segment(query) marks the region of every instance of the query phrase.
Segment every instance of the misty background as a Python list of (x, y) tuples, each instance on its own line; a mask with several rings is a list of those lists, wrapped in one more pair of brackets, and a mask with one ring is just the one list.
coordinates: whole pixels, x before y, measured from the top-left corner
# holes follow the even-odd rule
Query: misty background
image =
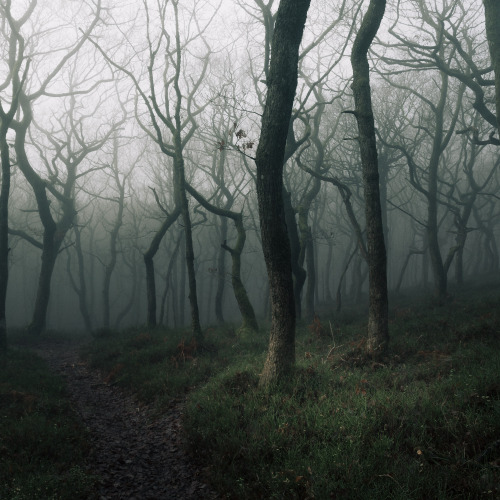
[[(6, 317), (9, 326), (25, 326), (31, 322), (37, 295), (48, 210), (62, 238), (52, 274), (46, 326), (55, 329), (119, 328), (147, 323), (147, 299), (144, 255), (175, 206), (172, 149), (176, 130), (180, 130), (186, 182), (213, 207), (241, 214), (246, 236), (241, 255), (241, 278), (258, 319), (269, 317), (269, 297), (266, 270), (260, 243), (254, 160), (266, 90), (270, 44), (277, 1), (251, 1), (48, 1), (0, 1), (0, 100), (5, 111), (16, 98), (16, 77), (30, 103), (16, 110), (15, 121), (32, 114), (23, 145), (30, 168), (23, 168), (12, 130), (7, 133), (12, 168), (9, 204), (9, 274)], [(471, 1), (391, 2), (371, 51), (371, 83), (378, 144), (381, 196), (388, 260), (388, 285), (392, 294), (419, 288), (439, 297), (470, 278), (498, 276), (499, 164), (498, 144), (491, 116), (494, 109), (494, 86), (484, 26), (484, 13)], [(365, 6), (358, 0), (339, 2), (313, 1), (302, 41), (298, 85), (289, 134), (284, 175), (285, 201), (295, 277), (306, 275), (301, 294), (302, 316), (310, 321), (314, 313), (341, 307), (347, 301), (367, 303), (367, 267), (359, 248), (364, 232), (364, 209), (357, 129), (354, 117), (349, 60), (351, 44)], [(234, 220), (215, 214), (188, 193), (201, 321), (204, 328), (223, 320), (238, 324), (241, 317), (232, 287), (231, 250), (239, 241)], [(184, 223), (178, 217), (167, 229), (154, 256), (158, 324), (183, 326), (189, 323), (188, 278), (185, 261)], [(42, 190), (48, 204), (39, 205)]]

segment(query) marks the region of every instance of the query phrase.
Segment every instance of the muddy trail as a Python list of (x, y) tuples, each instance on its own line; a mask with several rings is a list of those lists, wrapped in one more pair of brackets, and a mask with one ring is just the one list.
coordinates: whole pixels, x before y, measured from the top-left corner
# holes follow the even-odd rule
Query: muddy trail
[(66, 380), (70, 401), (90, 434), (91, 452), (88, 463), (89, 470), (98, 477), (97, 497), (101, 500), (114, 499), (128, 500), (201, 499), (219, 498), (202, 480), (200, 470), (183, 450), (181, 436), (182, 401), (173, 401), (170, 408), (161, 416), (155, 415), (151, 408), (139, 402), (133, 397), (115, 386), (105, 383), (99, 372), (91, 369), (79, 356), (82, 344), (44, 340), (36, 346), (35, 351), (48, 362), (51, 369)]

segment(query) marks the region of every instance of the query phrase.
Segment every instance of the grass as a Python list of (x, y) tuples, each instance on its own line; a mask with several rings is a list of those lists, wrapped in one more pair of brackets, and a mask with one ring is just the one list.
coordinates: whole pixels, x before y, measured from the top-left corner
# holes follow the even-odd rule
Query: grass
[(198, 345), (189, 332), (182, 330), (173, 331), (160, 328), (151, 330), (134, 328), (123, 332), (110, 331), (94, 339), (84, 352), (92, 366), (101, 370), (107, 382), (120, 385), (137, 393), (143, 401), (156, 404), (160, 409), (168, 407), (172, 400), (183, 396), (197, 386), (204, 383), (238, 359), (249, 361), (255, 356), (260, 360), (265, 344), (265, 337), (254, 340), (239, 340), (232, 328), (218, 329), (207, 329), (203, 346)]
[(500, 497), (500, 341), (499, 291), (458, 295), (444, 307), (433, 307), (412, 301), (392, 311), (390, 356), (382, 363), (375, 363), (363, 357), (364, 320), (353, 320), (350, 312), (346, 323), (340, 318), (325, 318), (297, 328), (297, 365), (293, 376), (285, 384), (268, 390), (257, 387), (266, 349), (266, 336), (240, 340), (229, 330), (209, 330), (203, 351), (184, 332), (133, 331), (96, 340), (89, 355), (113, 382), (129, 387), (143, 398), (165, 409), (170, 399), (188, 393), (184, 427), (191, 451), (204, 462), (211, 484), (227, 498), (242, 499), (344, 498), (348, 499), (495, 498)]
[(0, 498), (12, 500), (60, 500), (86, 499), (93, 498), (94, 478), (87, 473), (84, 466), (88, 448), (85, 431), (78, 421), (69, 404), (63, 381), (58, 377), (50, 373), (46, 363), (33, 353), (25, 349), (12, 349), (0, 357)]

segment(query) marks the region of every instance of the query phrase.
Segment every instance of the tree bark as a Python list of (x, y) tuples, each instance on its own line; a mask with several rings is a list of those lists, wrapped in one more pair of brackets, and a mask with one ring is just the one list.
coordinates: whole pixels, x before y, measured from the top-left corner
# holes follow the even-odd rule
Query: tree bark
[(353, 45), (351, 60), (353, 71), (353, 82), (352, 86), (355, 104), (355, 115), (357, 119), (362, 166), (365, 204), (367, 256), (367, 261), (369, 269), (369, 308), (367, 352), (372, 355), (385, 354), (389, 340), (388, 329), (388, 310), (386, 254), (381, 208), (377, 151), (374, 124), (369, 77), (369, 67), (367, 55), (370, 46), (377, 32), (384, 14), (386, 0), (371, 0)]
[(6, 114), (2, 111), (0, 122), (0, 144), (1, 166), (2, 171), (0, 197), (0, 352), (6, 351), (7, 347), (6, 316), (6, 303), (8, 279), (8, 256), (9, 252), (8, 235), (8, 205), (10, 192), (11, 170), (9, 147), (7, 141), (8, 123)]
[(329, 305), (333, 303), (333, 297), (331, 291), (331, 279), (330, 279), (332, 267), (333, 259), (333, 243), (332, 238), (328, 238), (328, 250), (327, 257), (324, 268), (324, 298), (325, 302)]
[[(174, 302), (177, 307), (177, 316), (176, 314), (177, 321), (176, 325), (181, 327), (185, 325), (185, 314), (186, 306), (185, 308), (186, 290), (186, 269), (187, 269), (185, 261), (186, 245), (185, 231), (184, 230), (181, 239), (181, 254), (179, 260), (180, 273), (177, 277), (178, 283), (179, 294), (174, 294), (175, 298)], [(175, 286), (174, 289), (178, 289)]]
[(313, 241), (311, 228), (308, 225), (306, 236), (305, 235), (306, 241), (302, 244), (305, 244), (307, 277), (307, 282), (305, 298), (305, 302), (306, 316), (308, 320), (312, 321), (315, 315), (315, 300), (316, 278), (315, 258)]
[[(226, 251), (224, 248), (220, 247), (218, 251), (217, 264), (217, 286), (215, 300), (215, 309), (216, 319), (219, 324), (224, 324), (223, 305), (223, 299), (224, 295), (226, 274), (225, 263)], [(226, 241), (228, 232), (227, 218), (223, 217), (220, 220), (220, 241)]]
[(153, 238), (148, 249), (143, 255), (146, 271), (147, 308), (147, 327), (155, 327), (157, 324), (157, 314), (156, 291), (154, 263), (154, 258), (159, 248), (160, 243), (168, 230), (177, 219), (180, 213), (180, 209), (176, 208), (172, 213), (168, 215)]
[(25, 151), (26, 137), (27, 130), (32, 119), (31, 104), (24, 96), (21, 102), (25, 117), (22, 123), (16, 125), (15, 149), (19, 168), (32, 188), (36, 199), (39, 216), (43, 226), (43, 242), (41, 246), (42, 251), (41, 262), (42, 260), (34, 309), (31, 322), (28, 326), (28, 330), (35, 335), (40, 334), (45, 327), (50, 294), (52, 276), (59, 250), (66, 234), (72, 226), (76, 213), (72, 197), (72, 189), (77, 171), (68, 171), (68, 177), (65, 184), (65, 193), (59, 197), (62, 211), (62, 216), (56, 224), (51, 212), (51, 202), (48, 197), (46, 183), (36, 172), (31, 165)]
[(221, 247), (231, 255), (232, 261), (232, 268), (231, 277), (233, 290), (242, 318), (242, 325), (240, 328), (240, 332), (247, 330), (254, 332), (258, 331), (258, 325), (253, 307), (250, 301), (245, 287), (241, 279), (241, 257), (246, 239), (246, 232), (244, 228), (242, 213), (233, 212), (233, 211), (215, 206), (210, 203), (190, 185), (186, 183), (186, 188), (190, 195), (207, 210), (221, 217), (226, 217), (233, 220), (237, 233), (237, 241), (233, 248), (229, 247), (224, 239)]
[[(167, 300), (171, 282), (173, 281), (173, 277), (177, 275), (176, 270), (175, 272), (174, 267), (179, 251), (181, 241), (183, 237), (182, 233), (179, 233), (174, 248), (174, 249), (170, 257), (170, 261), (169, 262), (165, 279), (165, 285), (164, 290), (162, 296), (160, 313), (159, 324), (168, 326), (168, 322), (169, 321), (165, 322), (165, 314), (168, 309), (168, 304)], [(172, 306), (172, 314), (176, 313), (176, 308)], [(176, 291), (176, 286), (172, 282), (172, 288)]]
[(76, 287), (79, 300), (79, 304), (80, 312), (84, 321), (87, 331), (92, 331), (92, 322), (87, 300), (87, 289), (84, 259), (81, 241), (80, 229), (76, 225), (73, 227), (75, 236), (75, 247), (77, 255), (78, 267), (78, 276), (80, 286)]
[(118, 168), (118, 143), (116, 135), (113, 140), (113, 174), (116, 186), (118, 189), (118, 200), (117, 198), (118, 207), (116, 217), (110, 235), (109, 245), (110, 251), (110, 259), (105, 265), (102, 289), (103, 327), (110, 328), (110, 297), (111, 279), (116, 265), (118, 253), (117, 247), (119, 232), (123, 224), (123, 218), (125, 198), (125, 179), (120, 180)]
[(303, 288), (306, 280), (307, 274), (301, 263), (301, 245), (295, 217), (295, 210), (292, 205), (291, 200), (291, 195), (285, 188), (283, 191), (283, 198), (285, 218), (289, 241), (290, 241), (291, 263), (293, 277), (294, 295), (296, 317), (301, 320), (302, 314), (302, 306), (301, 301)]
[(495, 79), (496, 101), (496, 107), (497, 127), (500, 135), (500, 28), (500, 2), (497, 0), (483, 0), (485, 12), (486, 31), (489, 47), (491, 59), (494, 71)]
[[(194, 250), (192, 234), (192, 225), (189, 210), (189, 204), (186, 194), (184, 160), (182, 153), (180, 133), (176, 133), (174, 140), (177, 153), (174, 159), (174, 192), (176, 201), (176, 205), (180, 207), (182, 220), (184, 226), (185, 242), (185, 253), (188, 281), (189, 298), (191, 311), (191, 327), (194, 336), (200, 341), (203, 337), (201, 328), (197, 295), (197, 290), (196, 277), (194, 265)], [(179, 125), (177, 130), (181, 130)]]
[(261, 378), (261, 385), (267, 386), (280, 380), (289, 374), (295, 362), (295, 314), (290, 247), (285, 220), (283, 201), (283, 165), (287, 135), (290, 122), (292, 107), (297, 85), (298, 54), (309, 6), (311, 0), (281, 0), (277, 13), (271, 48), (271, 60), (267, 82), (268, 90), (262, 121), (261, 133), (256, 155), (257, 175), (256, 183), (263, 251), (269, 279), (271, 300), (272, 318), (268, 352)]

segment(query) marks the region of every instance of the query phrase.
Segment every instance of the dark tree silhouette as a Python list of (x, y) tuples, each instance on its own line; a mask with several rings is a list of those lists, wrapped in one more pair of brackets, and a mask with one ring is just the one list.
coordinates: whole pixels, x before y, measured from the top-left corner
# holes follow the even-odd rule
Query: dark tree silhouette
[(269, 279), (272, 319), (268, 352), (261, 378), (261, 385), (268, 385), (281, 379), (289, 373), (295, 361), (295, 313), (291, 267), (290, 245), (286, 228), (283, 203), (283, 164), (286, 142), (297, 83), (298, 54), (310, 2), (309, 0), (282, 0), (278, 9), (271, 47), (271, 56), (269, 74), (267, 81), (268, 91), (262, 121), (261, 133), (255, 161), (257, 166), (257, 177), (256, 182), (259, 210), (262, 245)]
[(384, 14), (386, 0), (371, 0), (355, 39), (351, 55), (351, 62), (353, 70), (353, 82), (352, 86), (355, 104), (355, 116), (357, 121), (359, 134), (359, 144), (361, 155), (365, 204), (367, 261), (369, 269), (369, 309), (367, 351), (374, 356), (385, 352), (388, 344), (388, 308), (386, 256), (380, 199), (379, 177), (377, 152), (369, 76), (369, 67), (367, 55), (370, 46), (378, 30)]

